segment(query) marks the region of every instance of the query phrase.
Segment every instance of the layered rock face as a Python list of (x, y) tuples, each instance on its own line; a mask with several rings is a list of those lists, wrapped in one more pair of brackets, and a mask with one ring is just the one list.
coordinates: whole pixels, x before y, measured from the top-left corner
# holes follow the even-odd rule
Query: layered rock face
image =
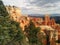
[(22, 14), (21, 15), (21, 11), (18, 7), (12, 6), (6, 6), (6, 8), (12, 20), (13, 18), (14, 21), (18, 21), (18, 20)]
[(58, 31), (59, 33), (58, 35), (59, 35), (59, 36), (60, 38), (60, 33), (59, 30), (60, 32), (60, 27), (59, 29), (60, 26), (57, 25), (54, 19), (49, 19), (51, 18), (47, 15), (43, 18), (45, 19), (41, 18), (37, 18), (25, 16), (22, 15), (21, 11), (22, 10), (17, 7), (13, 6), (6, 6), (6, 8), (12, 20), (13, 19), (15, 21), (19, 22), (21, 27), (22, 27), (23, 31), (24, 29), (24, 27), (29, 25), (29, 21), (32, 20), (36, 27), (45, 26), (49, 27), (47, 26), (49, 26)]
[(21, 10), (20, 8), (13, 6), (6, 6), (6, 8), (9, 14), (11, 19), (15, 21), (20, 23), (20, 27), (22, 27), (23, 31), (26, 24), (27, 26), (29, 22), (29, 17), (27, 15), (25, 16), (22, 15)]

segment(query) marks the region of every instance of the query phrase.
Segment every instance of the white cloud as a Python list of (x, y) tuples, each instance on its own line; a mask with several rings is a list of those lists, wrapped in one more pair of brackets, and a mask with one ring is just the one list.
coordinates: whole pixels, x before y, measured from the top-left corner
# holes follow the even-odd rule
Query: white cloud
[[(13, 5), (17, 6), (21, 8), (27, 9), (28, 10), (24, 10), (22, 11), (28, 14), (32, 13), (33, 14), (35, 13), (38, 14), (44, 13), (42, 14), (47, 13), (60, 13), (60, 1), (58, 0), (53, 1), (51, 0), (50, 1), (46, 0), (3, 0), (5, 5)], [(53, 3), (52, 4), (52, 2), (53, 2)]]

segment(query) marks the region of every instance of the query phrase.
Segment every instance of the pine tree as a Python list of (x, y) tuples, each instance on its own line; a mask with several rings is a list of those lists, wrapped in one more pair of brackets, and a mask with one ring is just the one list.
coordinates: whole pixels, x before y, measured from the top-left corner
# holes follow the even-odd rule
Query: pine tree
[(42, 43), (38, 41), (38, 39), (37, 35), (40, 30), (40, 28), (39, 27), (35, 27), (34, 23), (31, 21), (30, 22), (28, 27), (25, 27), (25, 32), (27, 33), (26, 37), (27, 36), (30, 44), (33, 45), (39, 45), (41, 44), (37, 44), (39, 43), (37, 42)]
[(24, 39), (26, 43), (25, 37), (22, 30), (19, 26), (19, 23), (12, 20), (10, 20), (9, 15), (4, 5), (3, 6), (3, 2), (0, 0), (0, 45), (6, 45), (10, 44), (11, 45), (17, 45), (18, 42), (18, 45), (22, 44), (25, 45), (27, 44), (23, 43)]
[(0, 0), (0, 16), (4, 16), (4, 17), (8, 15), (8, 12), (6, 10), (5, 6), (4, 6), (2, 1)]

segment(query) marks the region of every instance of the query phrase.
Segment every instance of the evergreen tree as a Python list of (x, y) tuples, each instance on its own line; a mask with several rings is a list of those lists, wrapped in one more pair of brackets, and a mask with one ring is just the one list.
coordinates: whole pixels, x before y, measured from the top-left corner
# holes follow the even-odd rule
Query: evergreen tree
[(2, 1), (0, 0), (0, 16), (4, 16), (4, 17), (8, 15), (8, 12), (6, 10), (5, 6), (4, 6)]
[(29, 41), (30, 44), (33, 45), (39, 45), (41, 44), (37, 44), (39, 43), (37, 42), (42, 43), (38, 41), (38, 39), (37, 35), (40, 30), (40, 28), (39, 27), (35, 27), (34, 23), (31, 21), (30, 22), (28, 27), (25, 27), (25, 32), (28, 34), (26, 36), (28, 37)]
[[(6, 10), (5, 6), (4, 6), (2, 1), (0, 0), (0, 45), (27, 45), (25, 38), (25, 37), (22, 30), (19, 25), (19, 23), (12, 20), (10, 20), (8, 12)], [(25, 42), (24, 43), (24, 41), (25, 41)]]

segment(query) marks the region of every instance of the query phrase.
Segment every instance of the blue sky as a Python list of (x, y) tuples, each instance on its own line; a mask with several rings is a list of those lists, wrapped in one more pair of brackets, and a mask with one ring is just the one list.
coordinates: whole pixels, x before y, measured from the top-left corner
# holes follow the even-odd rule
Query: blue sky
[(45, 13), (52, 14), (60, 14), (60, 0), (1, 0), (3, 1), (5, 5), (14, 5), (21, 8), (22, 9), (22, 13), (25, 14), (47, 14)]

